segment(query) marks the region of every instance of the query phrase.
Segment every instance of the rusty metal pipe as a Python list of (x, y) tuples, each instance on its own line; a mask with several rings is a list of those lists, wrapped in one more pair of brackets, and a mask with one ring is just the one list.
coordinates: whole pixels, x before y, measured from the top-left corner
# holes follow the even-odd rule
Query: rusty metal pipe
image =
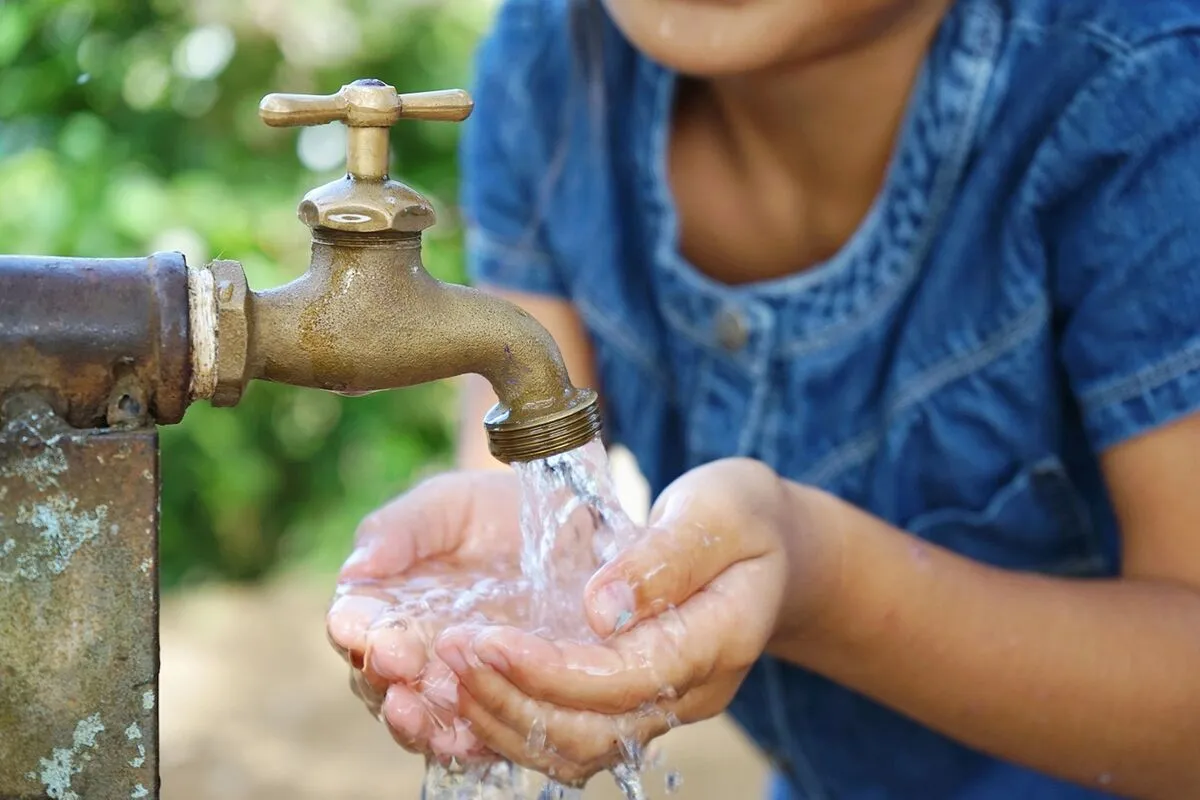
[(187, 267), (181, 253), (158, 253), (145, 258), (102, 259), (29, 256), (0, 256), (0, 398), (25, 392), (43, 396), (57, 415), (76, 428), (137, 424), (150, 420), (166, 424), (181, 421), (189, 401), (188, 385), (190, 377)]

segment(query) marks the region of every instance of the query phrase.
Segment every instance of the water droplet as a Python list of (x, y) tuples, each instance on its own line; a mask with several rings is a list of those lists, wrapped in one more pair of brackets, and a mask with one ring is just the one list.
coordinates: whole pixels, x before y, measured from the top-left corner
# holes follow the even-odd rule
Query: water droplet
[(537, 719), (531, 725), (525, 744), (527, 753), (531, 755), (536, 755), (541, 754), (545, 749), (547, 731), (543, 720)]
[(673, 770), (668, 772), (665, 778), (665, 789), (668, 794), (673, 794), (679, 791), (683, 781), (681, 774), (677, 771)]

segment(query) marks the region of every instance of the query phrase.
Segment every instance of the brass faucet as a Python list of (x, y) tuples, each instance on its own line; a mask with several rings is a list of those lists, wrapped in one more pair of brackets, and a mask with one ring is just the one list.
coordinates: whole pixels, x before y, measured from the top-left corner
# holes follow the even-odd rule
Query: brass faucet
[(463, 121), (474, 107), (468, 93), (458, 90), (403, 94), (378, 79), (353, 82), (331, 96), (269, 94), (260, 105), (260, 118), (271, 127), (304, 126), (340, 121), (348, 127), (346, 175), (307, 193), (299, 205), (298, 216), (311, 229), (312, 255), (308, 272), (284, 286), (261, 292), (250, 291), (239, 263), (221, 260), (189, 273), (193, 398), (209, 398), (217, 406), (235, 406), (251, 378), (353, 394), (403, 387), (468, 373), (487, 377), (500, 400), (484, 418), (491, 453), (505, 463), (533, 460), (573, 449), (597, 437), (601, 428), (596, 392), (572, 386), (556, 342), (540, 324), (517, 306), (477, 290), (435, 280), (421, 261), (421, 232), (436, 222), (429, 200), (388, 175), (390, 127), (401, 119)]

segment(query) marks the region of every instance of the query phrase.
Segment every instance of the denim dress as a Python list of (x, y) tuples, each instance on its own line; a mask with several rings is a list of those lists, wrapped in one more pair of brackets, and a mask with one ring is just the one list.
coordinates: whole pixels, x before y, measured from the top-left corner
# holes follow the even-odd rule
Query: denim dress
[[(792, 276), (732, 288), (708, 278), (680, 255), (676, 207), (668, 185), (667, 151), (676, 75), (636, 53), (601, 13), (559, 0), (508, 0), (479, 53), (475, 113), (467, 124), (462, 151), (470, 272), (479, 284), (566, 299), (578, 310), (593, 343), (609, 438), (631, 449), (655, 494), (687, 469), (734, 454), (763, 460), (789, 479), (821, 487), (917, 536), (995, 567), (1068, 576), (1114, 576), (1121, 565), (1117, 526), (1097, 461), (1103, 450), (1200, 408), (1200, 4), (1192, 0), (958, 0), (944, 20), (922, 66), (883, 188), (854, 236), (829, 261)], [(1107, 774), (1085, 787), (1067, 784), (968, 748), (823, 677), (774, 658), (762, 658), (747, 678), (730, 711), (775, 767), (774, 797), (816, 800), (1028, 800), (1106, 797)]]

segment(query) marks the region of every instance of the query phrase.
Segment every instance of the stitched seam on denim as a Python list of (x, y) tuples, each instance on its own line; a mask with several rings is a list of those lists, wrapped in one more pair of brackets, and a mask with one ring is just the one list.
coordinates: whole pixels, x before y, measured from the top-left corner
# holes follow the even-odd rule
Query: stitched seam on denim
[(1044, 25), (1032, 19), (1018, 16), (1010, 19), (1011, 27), (1042, 36), (1046, 34), (1062, 34), (1071, 36), (1094, 45), (1109, 55), (1120, 56), (1129, 54), (1148, 44), (1180, 35), (1197, 31), (1198, 23), (1182, 24), (1161, 29), (1148, 30), (1143, 38), (1129, 39), (1099, 27), (1095, 22), (1085, 20), (1073, 26), (1058, 24)]
[(606, 314), (602, 313), (585, 298), (574, 296), (572, 301), (580, 315), (594, 332), (625, 357), (636, 364), (655, 382), (664, 385), (669, 383), (662, 375), (662, 368), (660, 363), (650, 352), (640, 345), (619, 326), (612, 323)]
[(1104, 574), (1109, 568), (1108, 560), (1101, 552), (1087, 555), (1070, 557), (1061, 563), (1044, 565), (1041, 570), (1036, 570), (1048, 575), (1071, 577), (1090, 577)]
[(750, 456), (755, 438), (759, 435), (764, 419), (765, 405), (769, 390), (768, 382), (770, 363), (769, 355), (773, 338), (776, 334), (771, 314), (760, 305), (754, 304), (747, 309), (747, 313), (756, 318), (761, 339), (751, 353), (752, 359), (749, 371), (752, 377), (752, 390), (738, 443), (738, 453), (743, 456)]
[[(860, 310), (856, 317), (825, 329), (815, 336), (780, 348), (780, 354), (787, 357), (799, 357), (833, 346), (843, 339), (858, 335), (876, 323), (910, 286), (932, 247), (962, 174), (962, 169), (974, 141), (983, 107), (992, 85), (1000, 39), (996, 37), (992, 51), (977, 59), (982, 74), (976, 82), (965, 108), (959, 128), (957, 141), (950, 147), (934, 181), (921, 234), (911, 251), (907, 266), (898, 272), (889, 291), (882, 292), (876, 300)], [(993, 18), (993, 24), (1001, 24), (998, 13), (989, 6), (983, 13)]]
[(1060, 186), (1062, 181), (1056, 168), (1068, 153), (1065, 163), (1072, 164), (1069, 154), (1070, 148), (1063, 148), (1063, 141), (1071, 139), (1063, 134), (1064, 129), (1090, 127), (1079, 120), (1080, 115), (1105, 92), (1112, 92), (1113, 88), (1131, 80), (1140, 67), (1158, 54), (1160, 48), (1186, 33), (1191, 41), (1197, 40), (1197, 31), (1190, 28), (1152, 37), (1114, 57), (1112, 61), (1098, 69), (1095, 74), (1084, 83), (1065, 106), (1054, 126), (1035, 150), (1028, 162), (1028, 181), (1017, 196), (1018, 207), (1033, 208), (1041, 207), (1047, 199), (1074, 189), (1072, 185)]
[(1031, 307), (984, 341), (981, 347), (967, 354), (946, 359), (928, 368), (910, 381), (884, 408), (879, 425), (859, 434), (832, 450), (805, 474), (803, 482), (823, 485), (840, 475), (844, 471), (869, 458), (876, 452), (890, 424), (904, 411), (919, 404), (953, 383), (978, 372), (1015, 349), (1040, 330), (1048, 315), (1048, 307), (1040, 302)]
[[(565, 101), (561, 105), (560, 134), (554, 149), (545, 160), (544, 168), (534, 171), (540, 175), (540, 179), (531, 179), (528, 188), (531, 194), (529, 217), (523, 228), (520, 247), (534, 249), (531, 243), (538, 239), (556, 186), (562, 176), (568, 150), (572, 105)], [(504, 121), (530, 117), (534, 106), (529, 89), (528, 74), (529, 68), (543, 60), (546, 47), (554, 41), (549, 37), (556, 33), (540, 13), (535, 20), (522, 19), (522, 28), (535, 28), (542, 37), (538, 47), (526, 52), (525, 64), (507, 64), (505, 79), (500, 83), (505, 100)], [(527, 132), (515, 139), (510, 133), (514, 128), (505, 125), (503, 132), (497, 134), (502, 150), (512, 164), (528, 163), (514, 157), (513, 153), (529, 147), (521, 145), (531, 138)], [(536, 3), (532, 6), (540, 11), (542, 4)]]
[(523, 265), (531, 265), (555, 267), (554, 261), (544, 250), (523, 244), (509, 244), (492, 234), (475, 222), (466, 227), (466, 244), (469, 249), (475, 250), (478, 254), (502, 262), (504, 269), (517, 268)]
[[(783, 425), (786, 417), (782, 410), (782, 403), (781, 398), (782, 390), (773, 373), (766, 377), (765, 382), (768, 388), (768, 393), (764, 400), (764, 418), (765, 422), (759, 435), (758, 452), (761, 460), (768, 464), (779, 465), (779, 454)], [(796, 424), (794, 413), (791, 420)]]
[(1034, 473), (1038, 468), (1048, 464), (1056, 466), (1061, 469), (1061, 462), (1055, 455), (1038, 461), (1024, 469), (1012, 480), (993, 493), (984, 508), (940, 508), (917, 514), (905, 522), (905, 529), (915, 535), (926, 536), (931, 531), (946, 525), (978, 527), (993, 523), (1000, 513), (1014, 497), (1033, 491)]
[[(755, 440), (759, 434), (764, 418), (764, 407), (769, 388), (768, 382), (760, 376), (753, 381), (753, 389), (748, 400), (748, 408), (743, 421), (741, 433), (738, 443), (738, 454), (742, 456), (750, 456)], [(757, 364), (761, 365), (764, 360), (759, 359)]]
[(875, 428), (859, 434), (837, 447), (819, 460), (816, 465), (801, 476), (799, 482), (826, 488), (832, 480), (848, 469), (867, 460), (877, 451), (884, 434)]
[(1125, 40), (1097, 27), (1092, 22), (1083, 22), (1076, 26), (1054, 25), (1045, 25), (1025, 17), (1014, 17), (1010, 23), (1013, 29), (1033, 34), (1043, 41), (1047, 34), (1061, 34), (1073, 36), (1094, 45), (1109, 55), (1119, 55), (1127, 53), (1133, 49), (1133, 45)]
[(1094, 413), (1112, 405), (1124, 403), (1141, 395), (1155, 391), (1170, 382), (1189, 373), (1200, 372), (1200, 341), (1196, 341), (1186, 348), (1137, 371), (1130, 375), (1081, 392), (1078, 398), (1085, 412)]
[(695, 388), (691, 400), (687, 405), (686, 415), (687, 435), (686, 433), (687, 460), (690, 465), (695, 455), (702, 452), (704, 442), (708, 437), (708, 431), (701, 425), (696, 424), (696, 419), (703, 416), (707, 397), (708, 387), (711, 382), (713, 369), (711, 364), (712, 356), (706, 356), (701, 358), (695, 367), (698, 371)]
[(888, 417), (894, 416), (945, 386), (980, 370), (1021, 344), (1026, 339), (1040, 330), (1048, 318), (1048, 308), (1044, 301), (1040, 300), (985, 340), (981, 347), (963, 355), (948, 358), (924, 370), (898, 390), (892, 402), (888, 403)]
[(712, 338), (711, 334), (692, 324), (691, 321), (677, 311), (671, 305), (660, 304), (659, 309), (668, 323), (680, 333), (695, 341), (695, 343), (711, 347)]

